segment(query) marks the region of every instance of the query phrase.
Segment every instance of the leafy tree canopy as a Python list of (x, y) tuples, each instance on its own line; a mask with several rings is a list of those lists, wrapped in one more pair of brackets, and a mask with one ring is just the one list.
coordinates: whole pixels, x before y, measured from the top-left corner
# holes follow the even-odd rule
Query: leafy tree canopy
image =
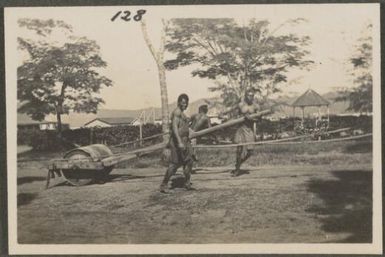
[(348, 101), (349, 105), (347, 110), (358, 112), (372, 112), (372, 90), (373, 86), (372, 71), (372, 25), (370, 24), (365, 27), (365, 28), (354, 49), (352, 56), (349, 60), (350, 67), (350, 74), (353, 78), (353, 82), (356, 86), (351, 89), (345, 89), (340, 92), (340, 96), (335, 99), (338, 101)]
[(238, 102), (243, 95), (246, 88), (253, 87), (265, 97), (280, 91), (280, 86), (287, 81), (287, 72), (292, 68), (306, 68), (312, 61), (306, 59), (308, 52), (305, 48), (309, 43), (309, 37), (301, 37), (294, 34), (283, 34), (277, 35), (277, 31), (283, 26), (296, 24), (305, 21), (301, 19), (289, 20), (271, 31), (269, 22), (265, 20), (259, 21), (253, 19), (246, 25), (239, 25), (232, 19), (173, 19), (168, 30), (168, 42), (165, 49), (174, 54), (174, 58), (168, 60), (164, 63), (167, 69), (172, 70), (185, 66), (197, 64), (198, 68), (191, 72), (193, 76), (215, 80), (215, 86), (211, 87), (210, 91), (220, 91), (225, 106), (231, 106)]
[[(20, 27), (24, 27), (35, 33), (34, 39), (18, 37), (19, 48), (26, 51), (28, 58), (17, 70), (18, 84), (17, 91), (18, 95), (18, 99), (22, 104), (18, 111), (26, 113), (36, 120), (43, 120), (46, 115), (51, 114), (57, 114), (59, 124), (61, 114), (71, 111), (78, 112), (95, 113), (99, 104), (103, 103), (103, 99), (98, 96), (102, 87), (112, 85), (112, 81), (99, 73), (101, 69), (107, 66), (106, 62), (101, 58), (98, 45), (95, 41), (82, 37), (77, 37), (73, 35), (71, 26), (62, 21), (31, 19), (20, 19), (18, 23)], [(60, 31), (66, 35), (66, 40), (54, 43), (51, 37), (53, 33)]]

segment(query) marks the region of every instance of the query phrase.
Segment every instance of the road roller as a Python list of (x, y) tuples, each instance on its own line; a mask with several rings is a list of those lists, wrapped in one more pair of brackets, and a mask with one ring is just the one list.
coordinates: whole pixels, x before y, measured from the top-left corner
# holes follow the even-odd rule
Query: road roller
[(95, 144), (91, 145), (85, 146), (70, 150), (64, 154), (63, 159), (55, 160), (49, 165), (49, 170), (64, 178), (69, 184), (76, 186), (80, 186), (88, 184), (97, 180), (101, 180), (105, 178), (112, 170), (114, 166), (103, 166), (102, 160), (113, 155), (112, 151), (105, 145), (101, 144)]
[[(59, 176), (63, 177), (70, 185), (77, 186), (83, 186), (98, 181), (106, 181), (109, 174), (117, 164), (137, 157), (146, 154), (165, 148), (166, 144), (167, 143), (163, 142), (158, 144), (124, 153), (114, 154), (106, 145), (100, 144), (94, 144), (73, 149), (65, 153), (62, 159), (56, 159), (51, 161), (48, 168), (46, 189), (49, 185), (50, 179)], [(196, 132), (190, 131), (189, 137), (193, 138), (209, 134), (218, 130), (238, 124), (244, 121), (244, 117), (231, 120), (219, 125), (215, 126)], [(250, 118), (257, 118), (272, 113), (272, 110), (265, 110), (251, 115)]]

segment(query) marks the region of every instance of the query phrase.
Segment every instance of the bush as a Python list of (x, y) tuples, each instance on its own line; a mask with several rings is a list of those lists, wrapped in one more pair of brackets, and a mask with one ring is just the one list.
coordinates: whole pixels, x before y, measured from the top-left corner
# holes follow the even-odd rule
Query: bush
[[(92, 139), (92, 143), (100, 143), (108, 145), (118, 145), (127, 142), (138, 140), (140, 136), (140, 130), (139, 126), (118, 126), (114, 127), (98, 128), (93, 128), (90, 133), (91, 133), (90, 138)], [(149, 137), (158, 134), (162, 133), (162, 128), (160, 125), (150, 124), (146, 124), (142, 126), (142, 134), (143, 138)], [(161, 141), (163, 137), (157, 137), (153, 139), (146, 140), (145, 144), (153, 144)]]
[[(106, 144), (110, 146), (117, 145), (127, 142), (134, 141), (139, 139), (139, 126), (122, 126), (99, 128), (83, 128), (71, 130), (64, 130), (62, 134), (64, 142), (58, 139), (56, 131), (42, 131), (36, 128), (26, 129), (18, 129), (17, 140), (18, 144), (30, 145), (37, 150), (54, 150), (64, 148), (70, 148), (74, 145), (64, 143), (67, 142), (74, 143), (80, 145), (86, 145), (98, 143)], [(350, 127), (354, 129), (360, 129), (367, 133), (372, 131), (372, 116), (330, 116), (329, 131), (341, 128)], [(300, 118), (288, 118), (275, 121), (261, 119), (257, 124), (257, 134), (267, 133), (272, 135), (272, 139), (278, 138), (281, 133), (294, 131), (294, 124), (300, 122)], [(206, 137), (202, 137), (199, 143), (206, 144), (221, 143), (221, 141), (230, 141), (233, 139), (237, 126), (232, 127), (220, 130)], [(160, 125), (150, 124), (145, 124), (142, 128), (143, 138), (149, 137), (153, 135), (162, 133), (162, 129)], [(143, 142), (143, 146), (157, 144), (162, 141), (162, 137), (157, 137)], [(127, 150), (138, 147), (138, 144), (130, 144), (123, 147)]]
[(36, 133), (34, 137), (32, 139), (31, 137), (31, 142), (30, 146), (32, 146), (34, 150), (43, 151), (58, 151), (69, 148), (63, 144), (63, 143), (58, 136), (56, 131), (55, 131), (43, 130), (45, 131), (40, 131), (40, 133)]
[(32, 145), (32, 140), (37, 137), (41, 134), (41, 130), (37, 128), (27, 128), (25, 129), (18, 129), (17, 134), (17, 144), (20, 145)]
[(63, 134), (62, 132), (63, 138), (64, 138), (70, 142), (80, 145), (88, 145), (90, 144), (91, 134), (91, 129), (87, 128), (78, 128), (80, 129), (75, 129), (71, 130), (71, 129), (63, 131)]
[[(108, 145), (117, 145), (125, 142), (137, 140), (139, 139), (139, 126), (115, 126), (117, 127), (95, 128), (83, 128), (71, 130), (64, 130), (62, 133), (63, 140), (59, 139), (58, 135), (56, 131), (33, 129), (18, 129), (18, 144), (23, 144), (32, 146), (35, 150), (46, 151), (73, 148), (75, 144), (82, 145), (86, 145), (100, 143)], [(142, 128), (143, 138), (162, 133), (162, 129), (160, 125), (146, 124)], [(162, 141), (162, 137), (157, 137), (146, 141), (145, 140), (144, 145), (151, 145)], [(135, 145), (128, 145), (125, 147), (129, 148), (135, 147)]]
[(372, 132), (372, 120), (373, 120), (371, 116), (361, 115), (359, 116), (330, 116), (330, 119), (329, 130), (333, 130), (341, 128), (350, 127), (354, 129), (362, 129), (365, 133), (369, 133)]

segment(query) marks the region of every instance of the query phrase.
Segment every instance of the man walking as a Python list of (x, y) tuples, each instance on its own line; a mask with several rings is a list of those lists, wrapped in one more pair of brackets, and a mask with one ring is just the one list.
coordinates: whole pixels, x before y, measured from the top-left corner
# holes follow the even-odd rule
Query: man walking
[[(249, 115), (258, 112), (260, 108), (259, 104), (255, 102), (254, 98), (255, 92), (254, 88), (250, 88), (246, 90), (244, 98), (238, 105), (224, 112), (227, 113), (237, 110), (239, 116), (244, 116), (245, 120), (238, 128), (235, 134), (234, 138), (234, 142), (239, 144), (246, 143), (251, 143), (256, 141), (254, 132), (253, 127), (255, 120), (251, 119)], [(241, 175), (240, 166), (252, 155), (253, 145), (242, 145), (237, 147), (236, 152), (236, 159), (235, 170), (232, 171), (232, 176), (235, 177)]]
[[(255, 102), (254, 97), (255, 93), (254, 89), (251, 88), (246, 90), (244, 99), (238, 105), (239, 116), (245, 116), (245, 120), (240, 126), (237, 130), (234, 137), (234, 143), (248, 143), (256, 141), (254, 132), (253, 127), (255, 120), (251, 119), (249, 115), (255, 113), (260, 110), (260, 106)], [(240, 169), (241, 164), (245, 162), (252, 154), (253, 146), (251, 145), (246, 145), (242, 146), (238, 146), (236, 152), (236, 160), (235, 169), (232, 176), (238, 176), (241, 174)]]
[(178, 168), (182, 166), (185, 167), (183, 171), (185, 178), (185, 183), (184, 185), (187, 190), (191, 190), (191, 183), (190, 181), (192, 165), (193, 161), (192, 156), (192, 148), (191, 143), (189, 139), (189, 119), (184, 113), (188, 106), (189, 100), (188, 96), (186, 94), (182, 94), (178, 97), (177, 104), (177, 108), (172, 112), (171, 117), (171, 133), (169, 142), (167, 147), (169, 148), (170, 152), (170, 159), (168, 168), (164, 176), (164, 178), (160, 187), (160, 191), (164, 193), (168, 190), (167, 184), (173, 174), (174, 175)]

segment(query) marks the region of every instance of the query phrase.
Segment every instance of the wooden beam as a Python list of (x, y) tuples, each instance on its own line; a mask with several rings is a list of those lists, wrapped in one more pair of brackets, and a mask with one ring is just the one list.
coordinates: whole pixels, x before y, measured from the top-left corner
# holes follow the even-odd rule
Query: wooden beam
[[(202, 130), (195, 132), (191, 130), (189, 136), (190, 139), (193, 138), (209, 134), (221, 129), (233, 126), (241, 123), (245, 121), (245, 117), (241, 117), (236, 119), (230, 120), (224, 123)], [(259, 118), (259, 117), (273, 113), (273, 111), (269, 109), (267, 110), (265, 110), (249, 115), (251, 119)]]

